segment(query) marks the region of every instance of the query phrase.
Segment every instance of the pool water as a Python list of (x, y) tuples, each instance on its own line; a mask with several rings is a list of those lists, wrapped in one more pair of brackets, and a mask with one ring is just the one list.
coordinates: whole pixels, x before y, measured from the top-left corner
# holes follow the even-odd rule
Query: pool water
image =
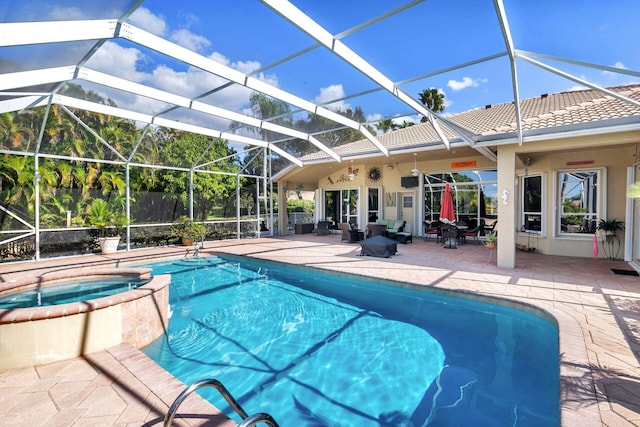
[(10, 293), (0, 297), (0, 309), (9, 309), (24, 308), (55, 305), (89, 300), (109, 296), (139, 287), (149, 282), (149, 280), (129, 278), (103, 278), (105, 279), (68, 282), (62, 284), (42, 286), (22, 291)]
[[(144, 349), (146, 354), (186, 384), (208, 377), (220, 380), (248, 413), (268, 412), (283, 426), (559, 426), (558, 331), (548, 320), (506, 307), (295, 268), (229, 258), (208, 257), (147, 265), (157, 274), (171, 273), (170, 304), (173, 312), (167, 334)], [(201, 394), (236, 421), (240, 419), (216, 392), (204, 389)]]

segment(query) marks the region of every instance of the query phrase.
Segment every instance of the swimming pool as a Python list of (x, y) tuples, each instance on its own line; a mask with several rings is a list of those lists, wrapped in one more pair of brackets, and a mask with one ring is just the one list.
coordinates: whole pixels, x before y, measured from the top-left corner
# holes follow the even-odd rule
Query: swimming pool
[[(213, 257), (152, 264), (153, 274), (171, 274), (170, 302), (173, 313), (166, 336), (142, 350), (187, 385), (205, 377), (221, 380), (248, 413), (269, 412), (281, 425), (354, 426), (433, 426), (456, 425), (493, 426), (559, 426), (558, 330), (550, 321), (520, 310), (423, 291), (368, 282), (351, 277), (232, 258)], [(238, 418), (218, 395), (206, 391), (202, 394), (237, 422)]]

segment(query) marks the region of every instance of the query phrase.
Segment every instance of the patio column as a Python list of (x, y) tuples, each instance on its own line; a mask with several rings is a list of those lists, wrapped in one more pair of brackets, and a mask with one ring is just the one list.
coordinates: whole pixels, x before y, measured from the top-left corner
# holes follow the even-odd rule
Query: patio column
[(517, 197), (515, 167), (516, 161), (515, 152), (512, 147), (499, 147), (497, 155), (498, 185), (498, 219), (497, 230), (498, 234), (497, 257), (497, 266), (503, 268), (515, 268), (515, 238)]

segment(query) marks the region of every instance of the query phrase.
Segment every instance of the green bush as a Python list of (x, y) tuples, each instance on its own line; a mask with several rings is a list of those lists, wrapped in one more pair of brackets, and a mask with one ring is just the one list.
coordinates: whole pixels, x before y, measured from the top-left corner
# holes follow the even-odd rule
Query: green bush
[(287, 212), (298, 212), (313, 213), (315, 210), (315, 204), (313, 201), (305, 200), (287, 200)]

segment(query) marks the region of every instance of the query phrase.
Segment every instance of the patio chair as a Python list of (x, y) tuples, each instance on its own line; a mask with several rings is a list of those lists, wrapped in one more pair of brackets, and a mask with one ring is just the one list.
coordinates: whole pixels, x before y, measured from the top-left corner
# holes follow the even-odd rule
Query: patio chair
[(482, 220), (485, 222), (484, 231), (485, 234), (492, 231), (495, 231), (495, 229), (497, 225), (498, 220), (497, 219), (493, 220), (493, 218), (489, 224), (488, 225), (486, 220)]
[(330, 233), (329, 226), (330, 226), (330, 222), (326, 221), (318, 221), (317, 226), (314, 230), (313, 233), (317, 235), (326, 235)]
[(383, 224), (372, 223), (367, 225), (367, 237), (370, 238), (379, 235), (386, 235), (387, 229), (387, 225)]
[(479, 224), (476, 227), (466, 230), (463, 231), (462, 236), (462, 238), (465, 244), (466, 242), (467, 237), (473, 237), (478, 245), (480, 244), (480, 235), (484, 235), (484, 231), (485, 225), (484, 220), (481, 219)]
[(441, 230), (442, 222), (438, 221), (434, 221), (430, 223), (424, 221), (425, 229), (425, 241), (429, 241), (432, 236), (436, 236), (436, 243), (438, 243), (442, 237)]
[(480, 219), (480, 224), (473, 228), (471, 228), (462, 232), (462, 239), (466, 244), (467, 242), (467, 237), (472, 237), (476, 240), (476, 245), (480, 245), (480, 236), (484, 235), (484, 221)]
[(364, 232), (356, 229), (352, 229), (350, 223), (339, 223), (338, 226), (342, 233), (341, 242), (355, 243), (363, 240), (364, 236)]
[(387, 227), (386, 233), (388, 237), (393, 239), (394, 238), (396, 233), (405, 231), (404, 230), (404, 228), (406, 224), (406, 221), (402, 220), (398, 220), (400, 221), (395, 221), (391, 227)]

